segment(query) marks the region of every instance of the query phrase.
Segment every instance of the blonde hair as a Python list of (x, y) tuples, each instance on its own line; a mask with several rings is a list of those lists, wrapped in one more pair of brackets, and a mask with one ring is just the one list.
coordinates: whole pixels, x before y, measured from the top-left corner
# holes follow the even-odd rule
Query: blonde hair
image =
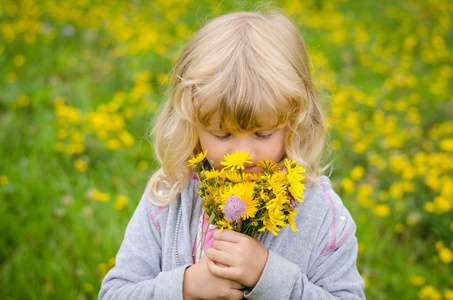
[(183, 51), (173, 70), (173, 81), (171, 93), (153, 127), (153, 131), (155, 155), (162, 167), (151, 177), (150, 186), (156, 198), (150, 201), (159, 206), (168, 205), (182, 190), (193, 172), (187, 161), (202, 150), (198, 142), (197, 124), (209, 125), (214, 115), (220, 116), (220, 126), (226, 126), (241, 130), (252, 130), (260, 125), (260, 120), (272, 121), (275, 126), (286, 125), (288, 129), (285, 138), (285, 154), (287, 158), (295, 160), (307, 170), (306, 179), (309, 183), (316, 182), (321, 174), (320, 162), (325, 136), (325, 123), (322, 109), (311, 78), (309, 61), (304, 42), (297, 28), (285, 17), (279, 13), (234, 12), (215, 18), (197, 32)]

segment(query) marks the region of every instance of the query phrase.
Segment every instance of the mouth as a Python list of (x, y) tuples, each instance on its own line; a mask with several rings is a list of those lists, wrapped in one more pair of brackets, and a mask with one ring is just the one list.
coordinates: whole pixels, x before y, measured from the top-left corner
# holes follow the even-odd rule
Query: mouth
[(255, 171), (257, 167), (256, 165), (252, 165), (252, 166), (245, 167), (243, 170), (243, 172), (248, 173), (254, 172)]

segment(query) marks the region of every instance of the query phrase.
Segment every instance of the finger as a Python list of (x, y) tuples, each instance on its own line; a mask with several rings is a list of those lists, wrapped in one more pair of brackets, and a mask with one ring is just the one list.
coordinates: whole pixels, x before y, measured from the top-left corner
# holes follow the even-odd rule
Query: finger
[(244, 292), (239, 289), (234, 289), (234, 288), (230, 290), (228, 297), (228, 299), (239, 299), (237, 300), (241, 299), (244, 299)]
[(230, 265), (234, 263), (234, 256), (231, 254), (227, 252), (218, 250), (213, 248), (209, 248), (206, 252), (206, 256), (211, 260), (218, 263), (225, 265)]
[(240, 283), (236, 281), (231, 280), (229, 281), (230, 283), (230, 287), (234, 289), (240, 290), (245, 288), (245, 286)]
[(230, 266), (226, 265), (225, 265), (221, 263), (213, 261), (213, 263), (214, 263), (218, 266), (227, 268)]
[(236, 243), (240, 241), (245, 237), (247, 237), (245, 235), (231, 230), (216, 230), (215, 232), (214, 230), (213, 236), (215, 240), (219, 240), (231, 242)]
[(226, 279), (233, 280), (235, 279), (234, 272), (232, 268), (228, 268), (222, 267), (217, 265), (211, 261), (208, 261), (207, 266), (208, 270), (215, 276)]
[(222, 251), (227, 252), (233, 255), (235, 247), (237, 247), (237, 243), (235, 243), (219, 240), (220, 241), (215, 240), (213, 244), (213, 248)]

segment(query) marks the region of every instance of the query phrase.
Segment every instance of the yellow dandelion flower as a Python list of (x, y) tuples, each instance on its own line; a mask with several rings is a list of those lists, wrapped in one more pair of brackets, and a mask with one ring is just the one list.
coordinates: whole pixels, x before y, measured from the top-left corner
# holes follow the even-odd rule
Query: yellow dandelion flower
[[(256, 182), (260, 180), (262, 175), (262, 173), (245, 173), (244, 176), (244, 180), (247, 182)], [(240, 176), (238, 174), (238, 176), (240, 180)], [(237, 174), (236, 171), (235, 173)]]
[(289, 191), (294, 198), (298, 199), (303, 198), (303, 194), (304, 192), (305, 186), (302, 182), (305, 177), (301, 174), (306, 172), (306, 170), (302, 167), (297, 164), (294, 160), (292, 161), (285, 159), (285, 166), (287, 167), (288, 171), (287, 177), (288, 181), (290, 184)]
[(228, 220), (224, 219), (226, 220), (220, 220), (216, 222), (216, 226), (222, 230), (223, 232), (223, 229), (228, 229), (232, 230), (233, 228)]
[(232, 182), (238, 183), (242, 181), (241, 177), (240, 176), (236, 171), (232, 170), (226, 170), (224, 168), (220, 174), (220, 177), (227, 179)]
[(222, 203), (220, 206), (224, 213), (226, 218), (230, 220), (234, 220), (237, 222), (241, 219), (253, 218), (257, 211), (257, 207), (258, 203), (253, 197), (253, 192), (254, 186), (253, 182), (248, 184), (241, 184), (231, 185), (226, 188), (225, 192), (221, 195), (222, 199)]
[(244, 186), (244, 194), (242, 198), (242, 202), (243, 200), (247, 206), (246, 211), (242, 216), (244, 219), (251, 218), (255, 217), (255, 215), (258, 209), (258, 204), (257, 200), (253, 198), (254, 188), (255, 184), (253, 183), (245, 183)]
[(280, 192), (284, 190), (287, 183), (287, 174), (283, 172), (279, 173), (277, 173), (271, 176), (269, 175), (268, 174), (267, 179), (269, 183), (269, 187), (275, 194), (279, 194)]
[(291, 227), (292, 231), (296, 232), (300, 232), (299, 231), (296, 227), (294, 220), (298, 212), (298, 210), (292, 210), (288, 216), (288, 223)]
[(238, 198), (242, 198), (245, 192), (245, 189), (243, 185), (238, 184), (234, 185), (229, 185), (226, 189), (222, 194), (221, 197), (224, 202), (227, 199), (231, 196), (237, 196)]
[(285, 159), (285, 165), (288, 170), (292, 170), (297, 173), (302, 174), (300, 173), (305, 173), (306, 171), (303, 167), (299, 166), (297, 162), (295, 160), (291, 160)]
[(265, 219), (263, 223), (264, 226), (258, 230), (261, 232), (267, 230), (271, 232), (276, 236), (278, 235), (278, 231), (280, 230), (272, 221), (271, 219)]
[(205, 171), (203, 172), (206, 177), (206, 181), (207, 180), (215, 178), (218, 178), (220, 174), (220, 172), (216, 170), (212, 170), (210, 171)]
[(220, 162), (222, 163), (221, 164), (227, 167), (224, 168), (238, 169), (243, 170), (244, 168), (244, 164), (248, 163), (252, 163), (249, 159), (253, 159), (253, 155), (252, 155), (248, 152), (245, 153), (241, 150), (239, 153), (236, 149), (236, 153), (224, 155), (224, 156), (225, 161)]
[(263, 189), (261, 189), (260, 192), (260, 197), (264, 203), (266, 203), (270, 201), (270, 197), (268, 193)]
[(280, 167), (274, 162), (266, 160), (259, 160), (256, 165), (264, 170), (264, 172), (272, 173), (276, 172), (280, 170)]
[(300, 199), (304, 197), (303, 195), (305, 187), (305, 185), (299, 180), (294, 179), (295, 177), (290, 178), (290, 176), (288, 176), (288, 179), (291, 185), (289, 188), (289, 190), (291, 194), (295, 198), (301, 201)]
[(207, 152), (208, 151), (205, 151), (198, 154), (198, 155), (193, 158), (188, 160), (190, 164), (187, 166), (191, 166), (197, 164), (201, 162), (206, 158)]
[(268, 202), (266, 205), (268, 212), (268, 216), (271, 223), (277, 228), (281, 227), (285, 227), (285, 216), (283, 212), (283, 203), (286, 199), (287, 198), (283, 196), (283, 193), (279, 194), (281, 195), (277, 195), (277, 197)]

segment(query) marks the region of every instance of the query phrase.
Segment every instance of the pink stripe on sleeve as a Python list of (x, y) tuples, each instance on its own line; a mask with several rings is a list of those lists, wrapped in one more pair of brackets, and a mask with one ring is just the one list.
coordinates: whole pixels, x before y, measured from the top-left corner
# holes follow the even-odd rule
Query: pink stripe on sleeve
[(154, 226), (158, 231), (160, 234), (161, 232), (161, 228), (159, 224), (155, 220), (161, 212), (165, 210), (169, 206), (159, 207), (153, 214), (152, 211), (152, 207), (150, 202), (148, 200), (147, 202), (148, 214), (150, 217), (150, 219)]
[(330, 205), (332, 213), (332, 220), (330, 229), (331, 235), (330, 245), (321, 252), (321, 254), (324, 254), (334, 250), (343, 244), (343, 243), (350, 234), (352, 231), (354, 227), (354, 223), (351, 224), (345, 233), (340, 239), (337, 243), (336, 228), (336, 214), (334, 204), (332, 199), (328, 193), (327, 193), (323, 182), (320, 182), (320, 185), (323, 191), (324, 196), (329, 200)]

